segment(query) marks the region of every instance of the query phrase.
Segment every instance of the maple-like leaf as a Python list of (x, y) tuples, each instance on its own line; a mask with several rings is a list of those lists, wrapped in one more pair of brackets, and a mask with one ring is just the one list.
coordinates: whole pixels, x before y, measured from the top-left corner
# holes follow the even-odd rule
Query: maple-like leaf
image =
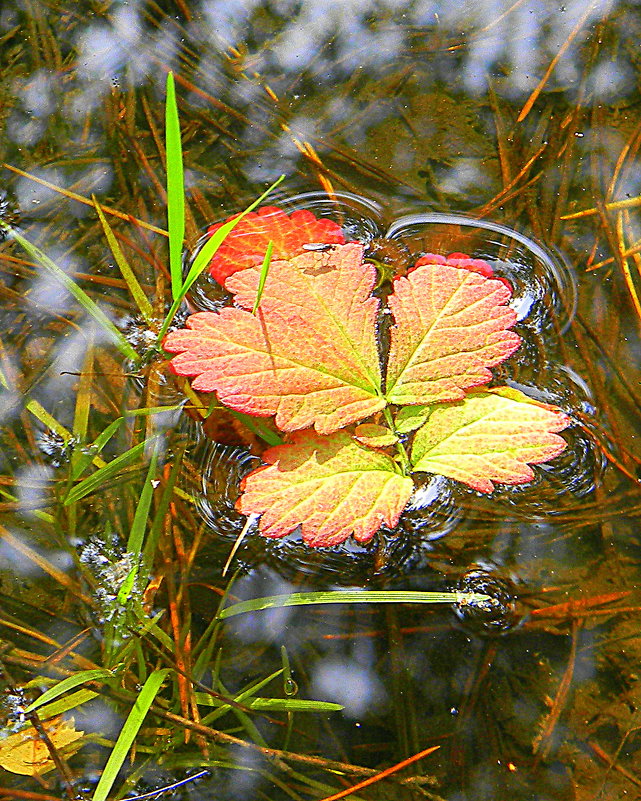
[(259, 529), (264, 536), (275, 538), (283, 537), (300, 526), (303, 539), (309, 545), (320, 547), (341, 544), (352, 534), (361, 543), (369, 541), (382, 525), (395, 526), (412, 493), (413, 485), (411, 478), (403, 475), (393, 460), (385, 454), (359, 445), (347, 432), (341, 431), (322, 438), (309, 430), (293, 434), (293, 442), (268, 449), (262, 456), (267, 465), (248, 475), (240, 486), (243, 492), (236, 506), (244, 514), (261, 514)]
[(308, 252), (289, 261), (274, 261), (270, 266), (257, 314), (247, 311), (254, 305), (259, 279), (259, 268), (247, 269), (229, 278), (229, 286), (242, 308), (225, 308), (218, 312), (202, 312), (188, 317), (186, 329), (171, 332), (162, 344), (166, 351), (180, 354), (172, 359), (172, 368), (177, 375), (196, 376), (192, 385), (195, 390), (216, 392), (221, 403), (235, 410), (257, 416), (276, 415), (275, 424), (285, 432), (314, 425), (318, 433), (327, 433), (371, 415), (384, 407), (376, 339), (376, 319), (380, 302), (370, 295), (376, 279), (374, 266), (362, 263), (362, 245), (350, 244), (337, 247), (327, 253)]
[(492, 377), (488, 368), (502, 362), (520, 346), (520, 337), (508, 329), (516, 320), (515, 312), (506, 305), (512, 293), (503, 282), (445, 264), (427, 264), (419, 267), (394, 281), (394, 292), (388, 300), (396, 323), (391, 332), (391, 343), (388, 363), (386, 396), (391, 403), (401, 405), (424, 404), (458, 400), (464, 397), (466, 389), (488, 383)]
[(411, 460), (415, 471), (439, 474), (462, 482), (479, 491), (487, 493), (494, 491), (494, 481), (506, 484), (520, 484), (530, 482), (535, 477), (528, 464), (538, 464), (554, 458), (566, 447), (565, 440), (556, 433), (567, 427), (571, 420), (557, 408), (534, 401), (519, 391), (509, 388), (500, 388), (486, 392), (472, 393), (459, 403), (436, 406), (427, 422), (416, 432), (411, 453)]
[[(267, 206), (246, 215), (243, 219), (224, 240), (209, 265), (209, 272), (220, 284), (225, 285), (228, 277), (236, 272), (261, 263), (265, 254), (269, 240), (273, 242), (272, 260), (282, 259), (288, 260), (305, 252), (305, 246), (312, 244), (344, 244), (345, 240), (342, 230), (339, 225), (330, 219), (318, 218), (308, 210), (298, 210), (288, 214), (276, 207)], [(208, 235), (212, 234), (228, 221), (227, 220), (208, 227)]]

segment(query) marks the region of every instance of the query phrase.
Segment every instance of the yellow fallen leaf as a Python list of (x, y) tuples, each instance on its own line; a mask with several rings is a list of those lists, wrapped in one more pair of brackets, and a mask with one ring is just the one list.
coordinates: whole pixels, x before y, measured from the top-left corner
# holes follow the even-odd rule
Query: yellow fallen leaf
[[(41, 774), (53, 769), (55, 764), (46, 745), (32, 724), (23, 729), (0, 740), (0, 767), (13, 773), (32, 776)], [(55, 749), (60, 749), (82, 737), (84, 732), (75, 730), (74, 718), (66, 720), (59, 716), (41, 723)]]

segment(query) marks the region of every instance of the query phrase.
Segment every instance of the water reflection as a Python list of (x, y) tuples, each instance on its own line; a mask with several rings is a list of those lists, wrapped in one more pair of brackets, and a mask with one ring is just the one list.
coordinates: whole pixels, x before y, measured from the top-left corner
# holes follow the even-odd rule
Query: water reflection
[[(252, 440), (214, 444), (194, 425), (152, 414), (127, 414), (184, 397), (153, 359), (136, 377), (73, 300), (11, 242), (0, 242), (0, 629), (5, 715), (10, 729), (41, 688), (72, 672), (102, 664), (106, 620), (113, 617), (113, 591), (129, 563), (125, 545), (148, 469), (148, 453), (127, 465), (79, 503), (65, 505), (73, 462), (116, 418), (124, 421), (83, 478), (161, 430), (165, 463), (159, 465), (146, 535), (157, 536), (160, 549), (142, 620), (150, 626), (113, 686), (126, 697), (94, 698), (72, 710), (79, 729), (95, 734), (70, 761), (77, 791), (91, 795), (115, 737), (151, 665), (184, 669), (215, 690), (241, 694), (282, 669), (284, 645), (302, 699), (340, 700), (348, 713), (295, 714), (289, 735), (287, 713), (235, 710), (211, 725), (256, 747), (227, 746), (207, 735), (149, 717), (139, 738), (140, 747), (117, 781), (124, 797), (157, 788), (205, 764), (212, 774), (174, 793), (181, 798), (321, 798), (439, 742), (435, 757), (386, 780), (382, 793), (453, 799), (627, 797), (637, 781), (638, 549), (639, 317), (634, 305), (640, 235), (635, 206), (613, 207), (611, 202), (635, 203), (641, 186), (638, 139), (638, 5), (624, 2), (450, 3), (437, 0), (345, 2), (110, 2), (94, 5), (5, 1), (0, 9), (1, 100), (0, 159), (28, 176), (3, 168), (0, 176), (15, 204), (0, 197), (0, 210), (78, 282), (143, 351), (150, 340), (95, 217), (89, 194), (126, 217), (109, 216), (116, 236), (159, 317), (168, 300), (164, 237), (144, 226), (165, 226), (163, 96), (166, 69), (177, 72), (188, 186), (187, 246), (194, 248), (205, 225), (243, 208), (282, 171), (289, 177), (275, 203), (337, 218), (348, 235), (404, 270), (407, 251), (389, 246), (409, 238), (411, 254), (437, 249), (444, 223), (460, 237), (445, 249), (474, 251), (514, 284), (524, 346), (497, 378), (570, 411), (569, 448), (530, 483), (482, 498), (435, 477), (420, 483), (397, 531), (382, 532), (373, 544), (310, 552), (296, 536), (270, 543), (251, 533), (238, 555), (239, 578), (230, 591), (246, 598), (295, 589), (345, 586), (451, 589), (480, 565), (517, 583), (522, 624), (495, 638), (456, 620), (450, 607), (323, 607), (248, 615), (202, 639), (227, 586), (219, 572), (245, 520), (233, 509), (239, 478), (259, 460)], [(161, 690), (161, 703), (189, 721), (207, 719), (211, 705), (182, 706), (176, 671)], [(64, 785), (53, 770), (43, 791), (34, 778), (5, 774), (4, 785), (62, 797)], [(70, 451), (33, 411), (35, 400), (80, 443)], [(81, 549), (99, 535), (97, 555), (111, 525), (117, 548), (104, 564)], [(215, 286), (204, 283), (192, 304), (210, 303)], [(262, 757), (261, 741), (294, 757)], [(289, 698), (280, 677), (264, 693)], [(146, 750), (159, 746), (157, 765), (145, 767)]]

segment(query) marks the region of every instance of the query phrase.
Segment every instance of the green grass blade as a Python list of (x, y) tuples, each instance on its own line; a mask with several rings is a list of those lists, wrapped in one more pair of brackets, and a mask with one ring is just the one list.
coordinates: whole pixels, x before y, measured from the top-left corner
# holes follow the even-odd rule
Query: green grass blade
[(139, 570), (145, 530), (153, 497), (154, 489), (153, 483), (156, 475), (158, 460), (158, 441), (156, 441), (151, 457), (147, 474), (134, 515), (127, 544), (127, 552), (133, 555), (133, 566), (119, 589), (116, 603), (125, 604), (134, 586)]
[(252, 310), (252, 314), (255, 315), (259, 307), (271, 261), (273, 249), (273, 242), (270, 240), (268, 244), (263, 262), (261, 268), (256, 297)]
[(25, 408), (29, 411), (44, 425), (63, 439), (65, 443), (69, 442), (73, 437), (72, 433), (60, 423), (48, 412), (42, 406), (38, 401), (32, 399), (25, 404)]
[(114, 477), (122, 470), (137, 460), (151, 440), (147, 440), (129, 449), (98, 470), (90, 476), (82, 481), (70, 490), (65, 500), (63, 505), (67, 506), (94, 492)]
[(139, 356), (126, 338), (98, 306), (66, 273), (38, 248), (22, 236), (14, 229), (4, 224), (1, 226), (16, 240), (32, 259), (38, 262), (60, 283), (66, 288), (78, 302), (96, 321), (110, 337), (124, 356), (137, 362)]
[(127, 261), (115, 235), (104, 214), (96, 197), (92, 194), (92, 199), (106, 238), (117, 265), (140, 312), (145, 322), (150, 323), (153, 318), (153, 308), (138, 281), (132, 269)]
[(194, 260), (182, 286), (179, 294), (175, 299), (164, 321), (158, 336), (158, 342), (161, 342), (169, 327), (182, 301), (193, 284), (200, 275), (207, 267), (212, 258), (226, 237), (243, 218), (255, 208), (284, 180), (285, 176), (281, 175), (262, 195), (238, 215), (220, 227), (207, 241), (203, 246)]
[(84, 452), (79, 453), (73, 463), (72, 474), (72, 480), (77, 480), (82, 473), (101, 451), (116, 432), (125, 418), (119, 417), (107, 426), (94, 441)]
[[(341, 711), (345, 706), (335, 703), (300, 699), (258, 698), (243, 702), (246, 707), (253, 710), (259, 711), (324, 712)], [(197, 703), (202, 706), (219, 706), (220, 700), (205, 693), (196, 693), (195, 696)], [(232, 707), (227, 704), (225, 712), (229, 711)], [(209, 717), (207, 722), (212, 723)]]
[(169, 256), (172, 297), (175, 301), (179, 297), (182, 287), (182, 253), (185, 231), (185, 202), (182, 145), (173, 73), (170, 71), (167, 76), (166, 85), (166, 96), (165, 119), (167, 190), (167, 205), (169, 244)]
[(106, 801), (119, 771), (124, 763), (146, 715), (158, 692), (167, 674), (170, 669), (162, 669), (153, 672), (148, 678), (142, 688), (134, 705), (123, 726), (103, 771), (93, 796), (93, 801)]
[(29, 713), (54, 700), (68, 691), (90, 681), (100, 680), (113, 677), (113, 673), (105, 669), (91, 669), (77, 672), (72, 675), (67, 677), (48, 689), (25, 709), (25, 713)]
[(490, 600), (490, 596), (478, 593), (460, 592), (383, 591), (382, 591), (347, 591), (310, 592), (264, 597), (238, 603), (219, 611), (217, 617), (221, 620), (243, 613), (268, 609), (293, 606), (346, 603), (412, 603), (433, 604), (438, 603), (455, 604), (483, 603)]
[(99, 696), (100, 694), (91, 690), (86, 689), (82, 689), (39, 708), (38, 716), (43, 720), (60, 715), (71, 710), (75, 709), (85, 703)]

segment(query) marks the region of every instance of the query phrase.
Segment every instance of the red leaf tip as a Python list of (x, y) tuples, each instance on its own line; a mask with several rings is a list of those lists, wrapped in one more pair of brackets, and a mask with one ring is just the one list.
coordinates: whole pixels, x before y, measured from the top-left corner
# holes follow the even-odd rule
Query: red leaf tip
[[(329, 245), (346, 243), (341, 227), (335, 221), (325, 218), (319, 218), (307, 210), (296, 210), (289, 214), (276, 206), (265, 206), (254, 212), (248, 213), (227, 236), (210, 262), (209, 271), (213, 278), (222, 285), (229, 276), (238, 271), (260, 264), (264, 257), (269, 241), (273, 242), (272, 260), (288, 260), (305, 252), (305, 246), (314, 243)], [(208, 227), (208, 234), (211, 235), (229, 220)]]

